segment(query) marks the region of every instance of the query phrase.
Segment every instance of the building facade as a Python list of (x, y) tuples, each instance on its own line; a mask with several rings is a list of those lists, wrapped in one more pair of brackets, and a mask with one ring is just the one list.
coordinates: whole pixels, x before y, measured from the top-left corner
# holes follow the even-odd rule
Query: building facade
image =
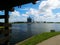
[(31, 23), (32, 21), (31, 17), (28, 17), (27, 20), (28, 23)]

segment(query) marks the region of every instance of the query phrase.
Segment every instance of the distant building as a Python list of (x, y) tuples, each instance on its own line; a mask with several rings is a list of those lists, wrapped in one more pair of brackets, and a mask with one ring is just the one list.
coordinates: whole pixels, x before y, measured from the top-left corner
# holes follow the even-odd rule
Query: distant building
[(31, 17), (28, 17), (27, 20), (28, 23), (31, 23), (32, 21)]

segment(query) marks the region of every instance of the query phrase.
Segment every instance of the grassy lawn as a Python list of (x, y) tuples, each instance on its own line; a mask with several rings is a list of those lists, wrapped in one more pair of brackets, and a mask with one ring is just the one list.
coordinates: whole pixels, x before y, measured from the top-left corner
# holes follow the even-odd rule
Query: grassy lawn
[(0, 28), (4, 28), (4, 26), (0, 26)]
[(36, 45), (36, 44), (41, 42), (47, 39), (60, 34), (60, 32), (48, 32), (40, 34), (39, 34), (32, 37), (21, 42), (15, 45)]

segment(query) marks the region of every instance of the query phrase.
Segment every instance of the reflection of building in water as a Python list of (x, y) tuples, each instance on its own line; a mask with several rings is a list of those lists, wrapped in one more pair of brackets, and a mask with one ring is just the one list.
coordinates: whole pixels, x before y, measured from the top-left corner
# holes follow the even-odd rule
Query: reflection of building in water
[(28, 37), (32, 36), (31, 24), (27, 24), (27, 31)]
[(27, 20), (28, 23), (32, 22), (32, 21), (31, 17), (28, 17)]

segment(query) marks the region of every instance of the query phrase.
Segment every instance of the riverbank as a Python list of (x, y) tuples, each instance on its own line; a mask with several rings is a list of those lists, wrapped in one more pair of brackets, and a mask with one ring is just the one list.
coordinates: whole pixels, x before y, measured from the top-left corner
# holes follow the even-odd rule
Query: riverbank
[(38, 45), (60, 45), (60, 35), (56, 35), (56, 36), (50, 38), (42, 42), (37, 44)]
[(41, 42), (52, 37), (60, 34), (60, 32), (48, 32), (40, 34), (39, 34), (32, 37), (23, 41), (16, 44), (17, 45), (36, 45), (36, 44)]

